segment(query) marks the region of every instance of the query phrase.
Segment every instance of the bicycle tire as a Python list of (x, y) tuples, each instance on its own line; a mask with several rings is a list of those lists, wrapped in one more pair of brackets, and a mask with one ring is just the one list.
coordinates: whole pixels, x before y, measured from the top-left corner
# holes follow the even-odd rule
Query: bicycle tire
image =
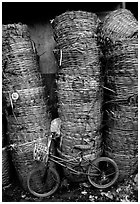
[[(115, 161), (107, 157), (101, 157), (96, 159), (95, 159), (89, 167), (88, 170), (88, 179), (89, 181), (94, 187), (103, 189), (107, 188), (111, 186), (115, 183), (118, 178), (119, 174), (119, 170), (117, 165)], [(114, 174), (114, 175), (109, 182), (105, 184), (99, 183), (98, 184), (99, 180), (99, 176), (97, 176), (97, 174), (100, 175), (101, 176), (101, 172), (105, 171), (105, 169), (102, 170), (102, 169), (104, 166), (100, 164), (101, 167), (103, 167), (99, 170), (101, 171), (100, 174), (99, 173), (99, 172), (94, 166), (94, 165), (98, 167), (98, 169), (99, 167), (100, 169), (99, 164), (100, 163), (104, 164), (101, 162), (106, 162), (112, 166), (114, 170), (114, 173), (111, 173), (110, 176)], [(109, 175), (105, 175), (104, 176), (104, 182), (105, 180), (105, 176), (106, 176), (106, 181), (108, 176)]]
[[(52, 177), (54, 183), (49, 184), (50, 186), (49, 188), (48, 186), (48, 190), (46, 185), (48, 185), (48, 179), (46, 183), (46, 180), (44, 185), (44, 181), (42, 185), (42, 181), (41, 181), (43, 177), (41, 178), (40, 172), (42, 172), (42, 168), (34, 169), (28, 174), (27, 181), (27, 185), (30, 193), (34, 195), (34, 196), (41, 197), (47, 197), (55, 193), (57, 190), (59, 186), (60, 182), (60, 178), (58, 173), (54, 168), (50, 167), (48, 170), (49, 172), (49, 176), (47, 178), (49, 177), (49, 181)], [(37, 179), (39, 183), (39, 185), (36, 184), (35, 180), (38, 176), (39, 174), (40, 178), (41, 179)], [(33, 179), (33, 185), (31, 185), (32, 181)]]

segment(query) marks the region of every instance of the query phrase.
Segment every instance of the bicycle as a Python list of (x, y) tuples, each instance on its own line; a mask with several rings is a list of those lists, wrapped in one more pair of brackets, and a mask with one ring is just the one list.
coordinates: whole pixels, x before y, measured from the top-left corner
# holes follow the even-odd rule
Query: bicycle
[[(113, 185), (116, 181), (119, 175), (119, 170), (117, 165), (114, 160), (111, 159), (107, 157), (93, 158), (93, 155), (87, 156), (88, 155), (83, 156), (83, 152), (91, 148), (91, 146), (89, 145), (75, 145), (74, 148), (81, 152), (77, 153), (77, 157), (69, 160), (61, 158), (61, 157), (53, 155), (50, 151), (50, 147), (52, 140), (56, 141), (55, 134), (51, 134), (49, 137), (48, 142), (47, 149), (46, 146), (44, 151), (42, 147), (40, 147), (40, 152), (34, 151), (34, 155), (36, 160), (42, 160), (46, 166), (42, 168), (42, 166), (36, 169), (34, 169), (28, 174), (27, 181), (27, 185), (29, 190), (32, 195), (39, 197), (46, 197), (51, 195), (55, 193), (57, 190), (60, 184), (60, 178), (59, 174), (56, 169), (51, 166), (51, 162), (52, 162), (70, 170), (71, 173), (77, 175), (83, 175), (87, 176), (88, 180), (92, 186), (103, 189), (107, 188)], [(40, 176), (39, 183), (35, 183), (35, 179)]]

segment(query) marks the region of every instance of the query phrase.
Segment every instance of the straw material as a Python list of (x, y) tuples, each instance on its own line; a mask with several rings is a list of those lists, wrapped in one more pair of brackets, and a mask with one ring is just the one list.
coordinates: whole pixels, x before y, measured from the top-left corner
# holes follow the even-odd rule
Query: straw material
[(104, 53), (106, 63), (105, 68), (105, 86), (112, 91), (105, 91), (105, 107), (107, 127), (106, 131), (105, 142), (105, 153), (114, 159), (117, 163), (119, 167), (120, 173), (120, 179), (130, 176), (137, 168), (137, 162), (138, 140), (138, 35), (137, 31), (138, 29), (136, 20), (130, 11), (121, 9), (111, 12), (105, 19), (102, 26), (101, 33), (103, 53)]
[[(42, 162), (38, 162), (34, 161), (33, 153), (35, 146), (35, 144), (42, 144), (47, 146), (47, 138), (42, 138), (44, 139), (40, 139), (25, 143), (24, 143), (21, 145), (14, 145), (12, 149), (12, 157), (13, 163), (16, 169), (18, 176), (19, 180), (21, 184), (24, 188), (26, 190), (28, 190), (27, 185), (27, 179), (28, 173), (32, 170), (41, 166), (41, 164), (43, 169), (44, 165)], [(36, 176), (34, 183), (39, 182), (39, 178), (37, 177)]]
[[(54, 37), (58, 45), (58, 46), (62, 48), (70, 46), (70, 47), (76, 43), (77, 45), (79, 44), (78, 41), (79, 41), (81, 45), (81, 41), (82, 42), (81, 38), (85, 39), (84, 40), (84, 42), (86, 38), (90, 40), (91, 40), (92, 37), (96, 36), (96, 32), (99, 21), (99, 20), (96, 15), (96, 14), (88, 12), (80, 11), (68, 11), (60, 15), (55, 18), (52, 24), (54, 31)], [(83, 41), (83, 45), (84, 47), (84, 43)]]
[[(50, 121), (48, 111), (44, 88), (42, 81), (41, 75), (39, 72), (39, 66), (37, 60), (37, 56), (35, 50), (35, 45), (31, 40), (29, 34), (28, 29), (26, 25), (18, 24), (10, 24), (8, 25), (3, 25), (3, 34), (2, 38), (3, 54), (3, 94), (6, 101), (7, 132), (10, 144), (18, 145), (27, 144), (37, 139), (44, 139), (48, 136), (49, 132)], [(26, 154), (23, 150), (22, 155), (18, 149), (16, 150), (16, 154), (12, 153), (13, 162), (17, 170), (18, 174), (22, 181), (23, 187), (26, 188), (26, 177), (33, 163), (33, 159), (31, 155), (33, 154), (33, 145), (31, 150), (30, 148), (30, 154)], [(29, 152), (28, 145), (27, 147), (28, 151)], [(30, 161), (28, 165), (28, 160)]]
[(121, 104), (117, 104), (116, 106), (115, 104), (107, 111), (108, 117), (108, 126), (112, 128), (115, 128), (120, 130), (137, 131), (138, 129), (138, 108), (139, 107), (126, 104), (125, 105)]
[(5, 187), (9, 185), (10, 183), (10, 167), (8, 153), (7, 149), (5, 147), (3, 148), (2, 149), (2, 187)]
[(138, 107), (136, 106), (126, 104), (124, 105), (121, 104), (117, 105), (113, 105), (113, 106), (108, 112), (108, 131), (106, 132), (105, 145), (105, 151), (107, 155), (109, 154), (117, 163), (119, 167), (120, 173), (120, 179), (124, 178), (129, 176), (136, 171), (138, 163), (137, 164), (138, 150)]
[[(4, 58), (7, 61), (3, 65), (3, 95), (5, 96), (7, 105), (7, 116), (9, 136), (11, 142), (19, 144), (24, 142), (31, 141), (36, 138), (43, 137), (48, 134), (49, 126), (49, 121), (47, 111), (46, 101), (41, 76), (39, 72), (39, 66), (38, 66), (36, 53), (34, 51), (32, 43), (29, 37), (28, 29), (26, 25), (18, 24), (12, 24), (8, 25), (3, 25), (3, 48)], [(11, 112), (9, 110), (11, 106)]]
[(120, 180), (120, 181), (124, 179), (125, 178), (127, 178), (137, 170), (138, 166), (138, 158), (137, 154), (134, 158), (134, 155), (128, 155), (125, 153), (121, 153), (121, 152), (118, 154), (113, 153), (109, 151), (106, 151), (106, 155), (116, 161), (117, 164), (119, 168), (119, 176), (118, 180)]
[(129, 10), (125, 9), (119, 9), (114, 11), (113, 11), (108, 14), (105, 18), (103, 24), (103, 32), (105, 36), (111, 39), (114, 39), (119, 40), (121, 38), (125, 38), (133, 36), (134, 33), (138, 31), (138, 23), (133, 14)]
[(138, 90), (138, 83), (137, 85), (138, 79), (138, 39), (134, 38), (130, 39), (124, 39), (117, 43), (111, 44), (111, 49), (112, 50), (108, 49), (110, 53), (106, 50), (106, 59), (108, 62), (107, 67), (107, 71), (106, 73), (108, 86), (111, 88), (113, 87), (113, 89), (115, 92), (115, 96), (111, 96), (113, 97), (117, 97), (117, 99), (124, 99), (128, 98), (128, 96), (135, 94), (137, 94)]
[(6, 117), (4, 112), (3, 110), (2, 117), (2, 147), (5, 147), (7, 144), (7, 122)]
[[(98, 157), (101, 151), (101, 136), (100, 129), (102, 117), (101, 105), (102, 101), (101, 74), (101, 66), (99, 58), (101, 51), (98, 45), (97, 40), (97, 29), (99, 22), (99, 20), (95, 14), (81, 11), (69, 11), (71, 12), (66, 12), (55, 18), (52, 24), (54, 31), (54, 36), (57, 43), (57, 46), (54, 52), (59, 65), (59, 68), (57, 84), (58, 103), (59, 107), (58, 112), (59, 112), (59, 116), (62, 122), (61, 129), (61, 153), (65, 155), (69, 155), (71, 157), (76, 156), (78, 151), (73, 149), (74, 145), (79, 144), (90, 144), (92, 149), (84, 151), (84, 155), (90, 154), (94, 154)], [(65, 171), (69, 174), (72, 174), (67, 170)]]

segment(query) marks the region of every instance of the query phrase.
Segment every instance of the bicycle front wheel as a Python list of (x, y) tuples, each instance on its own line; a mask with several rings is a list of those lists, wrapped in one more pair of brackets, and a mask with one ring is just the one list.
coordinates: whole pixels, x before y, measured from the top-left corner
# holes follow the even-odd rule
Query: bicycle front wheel
[(102, 157), (95, 159), (89, 167), (88, 170), (88, 179), (89, 181), (94, 187), (103, 189), (112, 186), (116, 181), (119, 175), (119, 170), (117, 165), (114, 160), (111, 159), (107, 157)]
[(37, 168), (39, 169), (35, 169), (30, 172), (27, 178), (27, 185), (30, 192), (32, 194), (35, 196), (40, 197), (47, 197), (55, 193), (58, 188), (60, 183), (60, 179), (59, 175), (55, 169), (53, 168), (48, 168), (47, 170), (43, 168)]

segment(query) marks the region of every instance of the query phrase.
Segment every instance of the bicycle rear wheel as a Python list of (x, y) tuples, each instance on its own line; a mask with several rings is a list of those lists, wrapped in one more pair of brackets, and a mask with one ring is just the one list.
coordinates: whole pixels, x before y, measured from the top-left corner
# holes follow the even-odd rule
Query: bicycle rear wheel
[(111, 159), (107, 157), (102, 157), (95, 159), (92, 163), (90, 167), (89, 165), (88, 172), (88, 179), (91, 184), (95, 187), (98, 188), (103, 188), (101, 189), (107, 188), (113, 185), (116, 181), (119, 175), (119, 170), (117, 165), (114, 160)]
[(59, 175), (55, 169), (53, 168), (48, 168), (47, 170), (43, 168), (40, 167), (40, 168), (32, 170), (29, 174), (27, 178), (27, 185), (30, 192), (32, 194), (35, 196), (40, 197), (47, 197), (55, 193), (58, 188), (60, 183), (60, 179)]

